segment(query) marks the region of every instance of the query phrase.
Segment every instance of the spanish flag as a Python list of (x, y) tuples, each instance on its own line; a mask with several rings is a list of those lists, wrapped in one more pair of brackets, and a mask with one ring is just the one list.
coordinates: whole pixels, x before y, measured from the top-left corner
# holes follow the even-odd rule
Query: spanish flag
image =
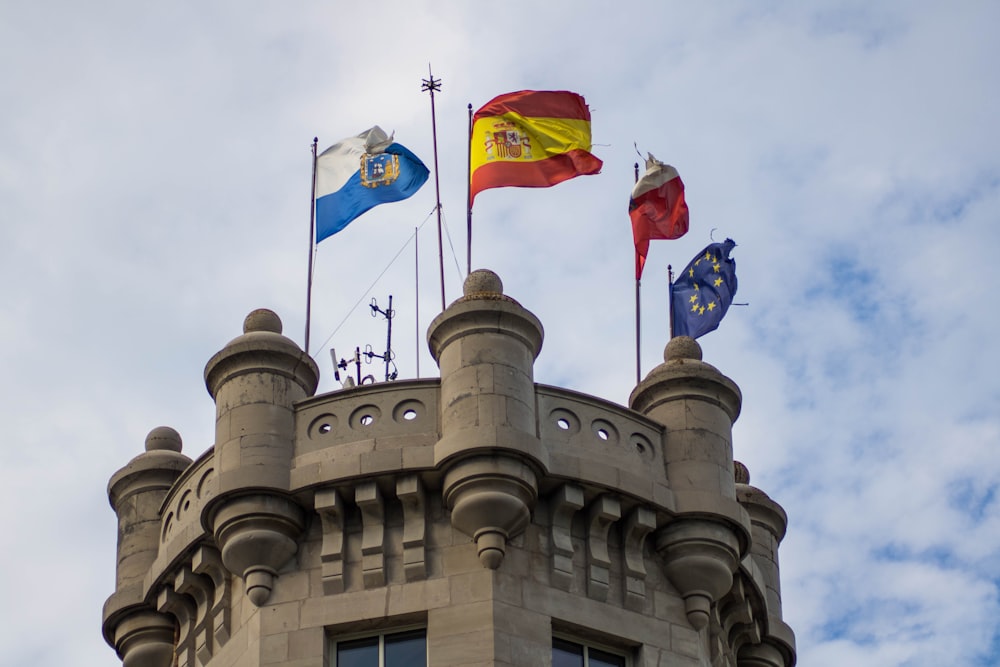
[(599, 173), (603, 162), (591, 153), (591, 132), (590, 113), (583, 96), (567, 91), (532, 91), (528, 90), (500, 95), (478, 110), (474, 115), (470, 149), (470, 207), (477, 193), (486, 189), (509, 186), (524, 187), (548, 187), (577, 176)]

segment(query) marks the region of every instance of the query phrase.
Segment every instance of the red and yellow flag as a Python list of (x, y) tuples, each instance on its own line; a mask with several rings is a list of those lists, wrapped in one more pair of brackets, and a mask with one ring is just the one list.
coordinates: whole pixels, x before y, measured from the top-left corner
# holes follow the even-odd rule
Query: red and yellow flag
[(477, 193), (486, 189), (509, 186), (526, 187), (548, 187), (577, 176), (599, 173), (603, 163), (591, 153), (591, 132), (590, 113), (583, 96), (567, 91), (521, 91), (497, 96), (474, 114), (470, 151), (471, 190), (470, 205)]

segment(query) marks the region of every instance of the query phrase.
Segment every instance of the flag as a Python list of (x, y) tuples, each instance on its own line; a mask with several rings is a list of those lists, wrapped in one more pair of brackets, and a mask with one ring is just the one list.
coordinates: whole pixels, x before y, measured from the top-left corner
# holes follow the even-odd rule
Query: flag
[(729, 238), (722, 243), (712, 243), (692, 260), (671, 286), (673, 325), (673, 335), (696, 338), (717, 328), (737, 292), (737, 279), (735, 273), (735, 261), (728, 256), (736, 244)]
[(376, 126), (358, 135), (342, 140), (324, 151), (316, 158), (316, 243), (342, 230), (353, 220), (376, 205), (403, 200), (413, 195), (428, 180), (429, 170), (410, 150), (397, 143), (380, 128)]
[(583, 97), (575, 93), (564, 91), (521, 91), (497, 96), (474, 114), (470, 151), (470, 171), (471, 175), (470, 206), (477, 193), (487, 189), (507, 186), (528, 187), (548, 187), (577, 176), (599, 173), (603, 163), (591, 153), (591, 132), (590, 113)]
[(688, 231), (689, 221), (689, 213), (684, 194), (684, 186), (675, 168), (659, 161), (652, 154), (648, 154), (645, 174), (636, 182), (631, 195), (629, 206), (629, 214), (632, 224), (635, 249), (635, 262), (636, 280), (640, 280), (648, 251), (649, 241), (659, 239), (678, 239)]

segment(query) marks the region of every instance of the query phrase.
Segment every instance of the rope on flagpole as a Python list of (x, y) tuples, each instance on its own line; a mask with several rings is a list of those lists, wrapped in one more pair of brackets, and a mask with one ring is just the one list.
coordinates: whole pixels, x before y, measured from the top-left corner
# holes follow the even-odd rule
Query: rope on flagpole
[(340, 329), (361, 303), (371, 292), (385, 274), (408, 246), (410, 242), (416, 238), (417, 233), (431, 217), (435, 211), (432, 210), (416, 229), (412, 235), (408, 237), (402, 246), (348, 312), (337, 326), (321, 344), (317, 348), (317, 352), (325, 346)]
[(444, 231), (455, 263), (457, 275), (460, 282), (463, 282), (463, 276), (455, 250), (449, 228), (447, 224), (447, 220), (445, 216), (444, 223)]

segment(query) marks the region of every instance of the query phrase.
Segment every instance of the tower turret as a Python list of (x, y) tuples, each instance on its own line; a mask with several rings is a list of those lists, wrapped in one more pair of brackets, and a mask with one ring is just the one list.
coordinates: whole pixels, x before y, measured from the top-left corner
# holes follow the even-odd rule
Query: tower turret
[(145, 452), (136, 457), (112, 476), (108, 486), (109, 501), (118, 518), (118, 536), (115, 592), (106, 601), (103, 612), (103, 631), (106, 641), (115, 648), (125, 667), (168, 667), (173, 661), (175, 623), (171, 616), (156, 611), (154, 604), (145, 601), (143, 581), (156, 557), (159, 540), (160, 508), (173, 483), (191, 463), (191, 459), (181, 453), (182, 443), (180, 436), (174, 429), (165, 426), (152, 429), (145, 441)]
[(675, 337), (665, 347), (664, 363), (654, 368), (632, 393), (630, 401), (631, 408), (666, 426), (664, 451), (668, 481), (675, 497), (677, 516), (656, 535), (656, 547), (664, 561), (668, 576), (684, 598), (688, 619), (696, 629), (703, 628), (708, 622), (712, 605), (730, 590), (735, 572), (750, 543), (750, 522), (746, 512), (736, 500), (732, 446), (732, 424), (740, 413), (741, 395), (736, 383), (702, 360), (702, 351), (697, 342), (690, 337)]
[(501, 279), (488, 269), (471, 272), (464, 284), (464, 295), (433, 321), (428, 332), (428, 344), (441, 372), (441, 437), (435, 447), (435, 464), (445, 469), (443, 496), (451, 515), (452, 525), (476, 540), (480, 560), (484, 566), (496, 569), (504, 558), (507, 541), (525, 529), (537, 499), (539, 474), (548, 461), (537, 435), (533, 365), (542, 345), (543, 329), (537, 318), (504, 293)]
[(737, 461), (735, 465), (735, 487), (738, 501), (747, 509), (751, 520), (752, 541), (751, 552), (753, 560), (763, 577), (766, 610), (767, 632), (760, 643), (744, 646), (740, 653), (740, 665), (750, 667), (783, 667), (794, 662), (795, 647), (794, 635), (789, 627), (784, 623), (782, 611), (778, 549), (787, 527), (787, 516), (783, 508), (760, 489), (751, 485), (749, 471), (743, 464)]
[(313, 360), (292, 341), (282, 335), (282, 323), (274, 312), (262, 309), (250, 312), (244, 323), (244, 334), (231, 341), (208, 362), (205, 371), (206, 386), (216, 403), (216, 434), (214, 455), (219, 482), (219, 493), (202, 514), (206, 529), (213, 533), (221, 551), (223, 563), (230, 572), (244, 579), (248, 598), (258, 607), (269, 598), (277, 571), (296, 553), (298, 537), (304, 525), (303, 510), (289, 495), (289, 478), (294, 445), (294, 403), (314, 394), (318, 381), (318, 368)]

